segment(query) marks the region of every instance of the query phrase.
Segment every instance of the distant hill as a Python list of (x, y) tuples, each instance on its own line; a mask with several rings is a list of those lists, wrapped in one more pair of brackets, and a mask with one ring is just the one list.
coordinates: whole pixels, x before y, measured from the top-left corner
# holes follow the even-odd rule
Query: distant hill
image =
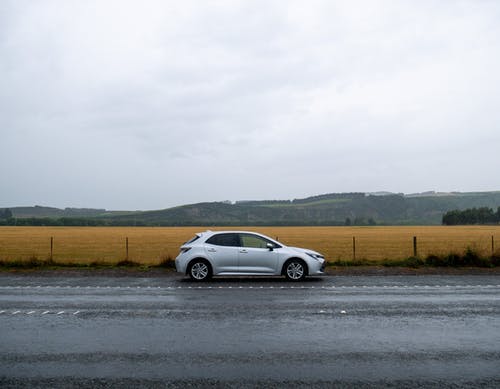
[(10, 207), (13, 217), (20, 218), (49, 218), (72, 217), (89, 217), (110, 216), (115, 213), (104, 209), (76, 208), (68, 208), (62, 209), (51, 207), (39, 206), (37, 205), (32, 207)]
[(102, 209), (81, 209), (71, 208), (61, 209), (45, 207), (18, 207), (10, 208), (13, 215), (21, 224), (23, 218), (63, 218), (63, 225), (144, 225), (172, 226), (195, 225), (226, 225), (230, 226), (261, 225), (372, 225), (376, 224), (409, 225), (441, 225), (443, 215), (448, 211), (484, 207), (496, 209), (500, 204), (500, 191), (496, 192), (452, 193), (443, 193), (429, 192), (409, 195), (380, 192), (371, 194), (365, 193), (333, 193), (291, 200), (241, 201), (235, 203), (225, 202), (200, 203), (153, 211), (113, 212)]
[[(220, 203), (200, 203), (162, 210), (135, 214), (134, 218), (150, 224), (171, 225), (338, 225), (353, 224), (357, 225), (380, 224), (441, 224), (443, 214), (450, 210), (478, 207), (497, 207), (500, 203), (500, 192), (486, 192), (482, 193), (463, 193), (415, 195), (409, 196), (398, 194), (371, 195), (363, 193), (328, 194), (293, 200), (255, 201), (238, 202), (234, 204)], [(127, 215), (114, 217), (118, 220), (127, 220)]]

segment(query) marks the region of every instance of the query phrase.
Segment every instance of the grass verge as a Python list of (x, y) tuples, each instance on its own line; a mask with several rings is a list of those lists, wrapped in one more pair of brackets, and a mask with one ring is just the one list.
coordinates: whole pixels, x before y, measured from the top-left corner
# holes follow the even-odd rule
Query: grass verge
[(389, 259), (373, 261), (362, 259), (347, 261), (338, 261), (328, 262), (328, 266), (373, 266), (400, 267), (416, 268), (423, 267), (472, 267), (491, 268), (500, 266), (500, 255), (496, 254), (489, 257), (482, 256), (473, 249), (468, 247), (463, 254), (455, 253), (451, 253), (444, 255), (429, 255), (423, 258), (419, 257), (410, 257), (399, 260)]
[[(350, 267), (373, 266), (396, 267), (416, 268), (427, 267), (445, 267), (452, 268), (469, 267), (492, 268), (500, 266), (500, 255), (498, 254), (488, 257), (482, 256), (473, 249), (469, 247), (462, 253), (450, 253), (442, 256), (432, 254), (425, 257), (410, 257), (398, 260), (393, 259), (375, 260), (364, 259), (331, 261), (327, 263), (328, 266), (341, 267)], [(127, 259), (114, 263), (105, 262), (73, 263), (59, 261), (55, 261), (51, 259), (40, 259), (34, 256), (27, 259), (17, 260), (0, 260), (0, 269), (7, 270), (50, 269), (69, 268), (92, 269), (114, 269), (112, 268), (145, 270), (152, 269), (175, 269), (175, 262), (171, 257), (167, 256), (161, 258), (160, 262), (155, 264), (143, 264)]]
[(27, 260), (0, 260), (0, 269), (9, 270), (28, 270), (45, 269), (49, 270), (73, 268), (86, 269), (111, 269), (115, 268), (124, 269), (128, 268), (130, 269), (145, 270), (157, 268), (168, 269), (175, 269), (175, 261), (169, 258), (162, 259), (158, 264), (148, 265), (143, 264), (129, 260), (123, 260), (116, 263), (100, 262), (97, 261), (88, 263), (70, 263), (55, 261), (48, 259), (40, 259), (36, 257), (32, 257)]

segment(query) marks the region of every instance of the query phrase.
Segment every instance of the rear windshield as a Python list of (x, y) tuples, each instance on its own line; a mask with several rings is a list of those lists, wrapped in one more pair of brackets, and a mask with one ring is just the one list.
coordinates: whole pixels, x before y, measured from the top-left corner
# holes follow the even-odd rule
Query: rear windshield
[(199, 235), (195, 235), (195, 236), (186, 242), (182, 244), (184, 245), (192, 243), (201, 237), (197, 236)]

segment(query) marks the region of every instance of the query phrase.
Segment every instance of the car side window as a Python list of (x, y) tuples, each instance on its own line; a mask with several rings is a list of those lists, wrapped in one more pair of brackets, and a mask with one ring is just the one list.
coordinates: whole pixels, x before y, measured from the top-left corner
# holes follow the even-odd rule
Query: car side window
[(262, 237), (256, 235), (246, 234), (242, 234), (240, 235), (241, 243), (242, 247), (255, 248), (259, 248), (268, 249), (267, 244), (269, 243), (273, 244), (273, 248), (277, 246), (272, 242)]
[(219, 246), (224, 246), (239, 247), (240, 245), (239, 238), (238, 234), (232, 233), (224, 233), (220, 234), (217, 234), (209, 238), (206, 242), (206, 243)]

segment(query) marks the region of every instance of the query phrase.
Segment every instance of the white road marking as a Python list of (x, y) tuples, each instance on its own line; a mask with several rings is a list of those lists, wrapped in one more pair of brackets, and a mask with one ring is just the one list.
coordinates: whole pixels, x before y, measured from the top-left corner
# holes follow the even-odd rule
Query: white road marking
[(56, 314), (59, 315), (66, 313), (65, 312), (65, 311), (61, 311)]
[(35, 313), (35, 311), (31, 311), (26, 313), (28, 314), (26, 315), (33, 315), (31, 314)]
[(42, 312), (42, 315), (45, 315), (49, 313), (51, 311), (46, 311)]
[(137, 286), (133, 287), (129, 286), (79, 286), (39, 286), (0, 286), (0, 290), (19, 289), (28, 289), (33, 288), (49, 290), (52, 289), (103, 289), (115, 290), (132, 289), (152, 289), (163, 290), (186, 289), (265, 289), (263, 290), (272, 289), (318, 289), (331, 290), (340, 288), (345, 289), (399, 289), (401, 288), (417, 290), (432, 289), (453, 288), (458, 289), (485, 288), (489, 289), (494, 288), (500, 288), (500, 284), (487, 284), (485, 285), (343, 285), (337, 286), (333, 285), (327, 286), (292, 286), (235, 286), (231, 285), (225, 286), (165, 286), (163, 287), (159, 286), (155, 287), (147, 286), (148, 287)]
[(80, 313), (80, 311), (77, 311), (72, 314), (75, 315), (76, 315)]
[(16, 315), (20, 313), (22, 311), (16, 311), (12, 313), (12, 315)]

